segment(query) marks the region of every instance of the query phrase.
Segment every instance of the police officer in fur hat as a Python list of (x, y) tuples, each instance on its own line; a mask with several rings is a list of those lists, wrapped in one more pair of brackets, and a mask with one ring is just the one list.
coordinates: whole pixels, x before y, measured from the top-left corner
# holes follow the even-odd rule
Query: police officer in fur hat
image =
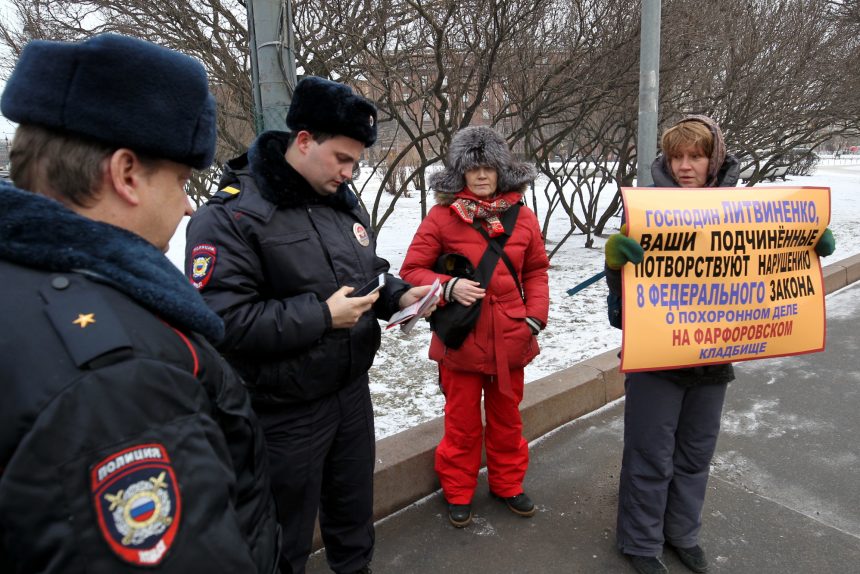
[[(310, 552), (317, 511), (330, 568), (337, 573), (368, 572), (374, 544), (372, 513), (375, 436), (367, 375), (381, 340), (378, 321), (425, 296), (430, 286), (413, 287), (389, 274), (389, 263), (376, 255), (375, 237), (368, 218), (348, 184), (362, 151), (374, 143), (377, 133), (375, 106), (344, 85), (314, 76), (298, 82), (286, 120), (290, 132), (261, 133), (245, 155), (228, 162), (217, 194), (190, 219), (185, 270), (208, 304), (224, 319), (227, 334), (218, 347), (247, 383), (255, 409), (265, 428), (273, 481), (284, 538), (281, 563), (284, 572), (303, 573)], [(386, 278), (384, 288), (366, 296), (352, 296), (353, 290), (382, 275)]]
[(188, 56), (139, 40), (117, 35), (102, 35), (77, 43), (33, 41), (25, 47), (2, 96), (2, 114), (19, 124), (11, 149), (11, 184), (0, 183), (0, 313), (5, 319), (0, 334), (0, 375), (4, 397), (0, 404), (0, 572), (79, 573), (155, 572), (270, 573), (277, 567), (278, 529), (267, 474), (264, 438), (240, 380), (204, 338), (221, 338), (224, 325), (163, 254), (179, 220), (191, 211), (184, 188), (193, 168), (207, 168), (215, 150), (215, 106), (202, 65)]

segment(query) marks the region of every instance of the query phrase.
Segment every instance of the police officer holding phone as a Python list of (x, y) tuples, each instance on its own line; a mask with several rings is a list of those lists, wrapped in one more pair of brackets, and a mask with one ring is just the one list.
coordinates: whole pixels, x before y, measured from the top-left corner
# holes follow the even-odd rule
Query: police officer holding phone
[[(186, 272), (207, 303), (224, 319), (227, 334), (218, 347), (244, 378), (252, 396), (253, 405), (265, 429), (274, 489), (284, 534), (281, 568), (286, 572), (303, 573), (311, 547), (317, 510), (330, 568), (337, 573), (368, 572), (374, 544), (372, 512), (375, 437), (367, 374), (380, 343), (381, 332), (377, 321), (424, 297), (430, 286), (413, 287), (389, 274), (389, 263), (376, 255), (375, 237), (366, 214), (348, 184), (361, 153), (376, 141), (376, 107), (344, 85), (317, 77), (307, 77), (297, 84), (286, 120), (290, 131), (261, 133), (246, 154), (228, 162), (218, 193), (191, 218), (187, 231)], [(385, 285), (378, 292), (351, 298), (352, 292), (381, 275), (386, 274)]]

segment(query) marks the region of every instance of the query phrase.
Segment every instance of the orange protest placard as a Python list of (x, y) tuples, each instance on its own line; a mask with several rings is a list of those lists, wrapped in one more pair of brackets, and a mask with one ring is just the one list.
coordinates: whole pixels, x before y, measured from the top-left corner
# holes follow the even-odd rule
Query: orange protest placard
[(636, 371), (720, 363), (822, 351), (825, 343), (825, 314), (823, 281), (819, 259), (813, 248), (830, 220), (830, 188), (796, 187), (760, 188), (622, 188), (629, 237), (638, 241), (645, 251), (643, 263), (623, 266), (623, 340), (621, 370)]

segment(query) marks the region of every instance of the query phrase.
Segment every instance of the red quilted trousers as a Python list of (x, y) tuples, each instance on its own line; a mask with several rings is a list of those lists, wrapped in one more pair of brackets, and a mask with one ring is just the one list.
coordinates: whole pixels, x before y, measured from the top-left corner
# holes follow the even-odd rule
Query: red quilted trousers
[[(518, 407), (523, 395), (524, 373), (522, 368), (510, 371), (510, 382), (515, 398), (510, 397), (500, 392), (495, 376), (481, 373), (450, 370), (439, 364), (441, 384), (446, 396), (444, 435), (435, 453), (435, 469), (440, 480), (446, 500), (453, 504), (470, 504), (473, 496), (481, 461), (482, 434), (485, 435), (489, 487), (492, 492), (503, 497), (515, 496), (523, 491), (522, 484), (528, 465), (528, 446), (522, 435), (522, 421)], [(485, 434), (481, 416), (481, 399), (483, 392), (486, 418)]]

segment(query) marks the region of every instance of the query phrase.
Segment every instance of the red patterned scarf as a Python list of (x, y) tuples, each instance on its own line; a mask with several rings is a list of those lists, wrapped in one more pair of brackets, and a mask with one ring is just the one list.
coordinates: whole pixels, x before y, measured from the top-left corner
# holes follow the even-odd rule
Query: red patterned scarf
[(454, 211), (464, 222), (472, 224), (475, 219), (484, 220), (488, 233), (492, 238), (505, 232), (499, 216), (512, 206), (520, 201), (522, 194), (514, 191), (498, 195), (489, 201), (477, 197), (467, 187), (455, 195), (456, 199), (450, 206)]

